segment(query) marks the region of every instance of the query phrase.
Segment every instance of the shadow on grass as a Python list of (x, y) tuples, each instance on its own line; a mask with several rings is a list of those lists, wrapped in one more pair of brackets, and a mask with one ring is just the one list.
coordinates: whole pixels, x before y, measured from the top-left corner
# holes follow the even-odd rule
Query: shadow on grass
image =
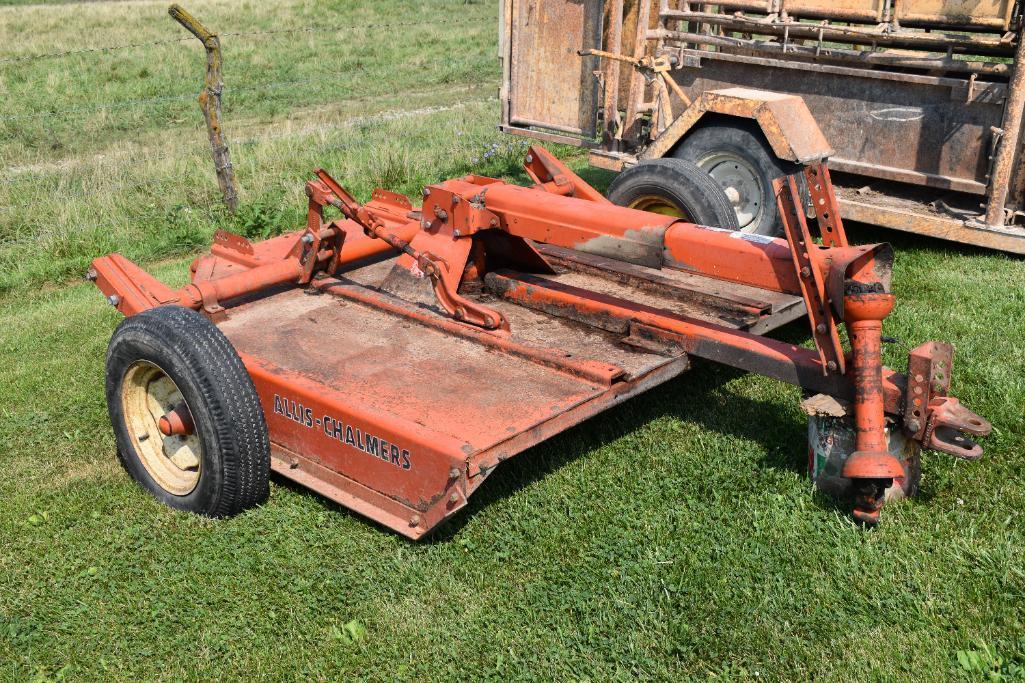
[[(498, 467), (472, 496), (464, 510), (441, 525), (426, 541), (434, 544), (451, 541), (472, 517), (489, 507), (557, 471), (571, 462), (641, 428), (659, 418), (672, 416), (710, 431), (757, 443), (763, 448), (758, 468), (785, 470), (802, 474), (806, 471), (806, 423), (785, 412), (778, 403), (758, 401), (745, 396), (728, 393), (725, 397), (715, 395), (725, 384), (744, 375), (742, 371), (695, 359), (691, 371), (603, 413), (605, 419), (599, 429), (595, 427), (596, 416), (520, 454)], [(730, 409), (722, 410), (724, 397)]]

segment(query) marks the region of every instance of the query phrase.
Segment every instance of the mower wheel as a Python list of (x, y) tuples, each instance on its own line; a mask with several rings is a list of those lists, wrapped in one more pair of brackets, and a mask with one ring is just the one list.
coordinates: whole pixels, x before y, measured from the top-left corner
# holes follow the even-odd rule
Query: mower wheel
[(174, 508), (214, 517), (231, 516), (261, 502), (267, 497), (270, 462), (269, 438), (263, 412), (251, 379), (234, 348), (220, 330), (200, 313), (178, 306), (162, 306), (125, 319), (115, 331), (108, 348), (106, 363), (106, 396), (120, 461), (130, 475), (157, 499)]
[(620, 173), (609, 188), (608, 197), (614, 204), (680, 218), (697, 224), (734, 230), (738, 227), (736, 213), (723, 189), (706, 173), (688, 161), (672, 158), (664, 158), (642, 162)]

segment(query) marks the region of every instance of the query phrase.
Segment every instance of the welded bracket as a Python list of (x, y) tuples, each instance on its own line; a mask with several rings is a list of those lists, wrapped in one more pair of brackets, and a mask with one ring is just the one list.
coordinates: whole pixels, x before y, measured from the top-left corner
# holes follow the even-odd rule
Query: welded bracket
[(454, 239), (467, 238), (482, 230), (500, 227), (499, 217), (486, 208), (486, 197), (487, 187), (482, 188), (477, 194), (469, 198), (464, 198), (442, 187), (436, 185), (425, 188), (421, 222), (425, 230), (432, 234), (442, 234), (449, 235)]
[(536, 184), (537, 189), (600, 203), (611, 204), (612, 202), (572, 171), (556, 157), (539, 145), (533, 145), (525, 157), (523, 167), (526, 172)]
[(799, 209), (801, 205), (798, 187), (794, 175), (772, 181), (779, 211), (802, 293), (807, 309), (812, 331), (825, 374), (845, 374), (845, 358), (835, 319), (831, 312), (827, 296), (825, 277), (818, 257), (818, 247), (812, 240), (803, 211)]
[(986, 436), (991, 432), (992, 428), (990, 423), (965, 407), (955, 397), (938, 397), (930, 401), (929, 417), (926, 425), (923, 446), (930, 449), (946, 453), (962, 459), (971, 460), (978, 460), (983, 454), (983, 448), (973, 440), (970, 436)]
[(827, 165), (822, 161), (814, 161), (806, 165), (804, 174), (814, 210), (823, 244), (828, 247), (848, 247), (848, 242)]
[(956, 398), (949, 396), (950, 379), (952, 370), (953, 347), (948, 343), (929, 341), (913, 349), (909, 355), (905, 404), (904, 426), (909, 436), (919, 441), (926, 448), (950, 454), (963, 459), (975, 460), (982, 456), (983, 450), (971, 437), (984, 437), (992, 431), (992, 425), (985, 419), (963, 406)]
[(905, 403), (904, 426), (910, 436), (920, 441), (924, 437), (929, 403), (933, 396), (947, 397), (949, 390), (953, 348), (950, 344), (930, 340), (913, 349), (909, 354)]

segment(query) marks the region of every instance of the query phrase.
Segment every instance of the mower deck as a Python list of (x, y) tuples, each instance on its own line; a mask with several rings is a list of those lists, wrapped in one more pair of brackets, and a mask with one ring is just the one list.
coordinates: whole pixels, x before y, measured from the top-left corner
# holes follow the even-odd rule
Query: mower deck
[[(108, 403), (123, 462), (141, 484), (172, 506), (213, 515), (234, 514), (263, 500), (269, 468), (414, 540), (460, 509), (498, 463), (687, 369), (690, 355), (793, 383), (818, 399), (813, 431), (828, 442), (828, 471), (848, 482), (855, 520), (874, 525), (891, 487), (913, 492), (922, 446), (967, 459), (979, 459), (983, 449), (972, 437), (988, 435), (992, 426), (949, 394), (953, 348), (929, 341), (909, 352), (907, 376), (881, 365), (882, 323), (896, 302), (890, 286), (893, 254), (888, 244), (849, 245), (824, 161), (809, 164), (802, 172), (818, 221), (821, 246), (809, 231), (795, 176), (773, 184), (786, 239), (772, 239), (614, 205), (542, 148), (534, 146), (524, 158), (531, 188), (473, 174), (424, 187), (420, 207), (407, 197), (379, 189), (362, 205), (322, 169), (306, 185), (308, 209), (305, 229), (256, 243), (225, 231), (217, 231), (209, 253), (192, 262), (192, 282), (175, 291), (117, 253), (95, 260), (89, 275), (111, 303), (129, 318), (114, 334), (108, 354)], [(801, 316), (809, 320), (814, 348), (771, 339), (765, 333)], [(342, 213), (333, 221), (324, 219), (327, 206)], [(849, 351), (839, 334), (846, 327)]]
[[(504, 336), (457, 323), (432, 306), (412, 304), (377, 289), (395, 263), (388, 259), (318, 280), (307, 290), (292, 288), (236, 305), (219, 325), (244, 360), (257, 388), (272, 435), (272, 468), (279, 473), (414, 539), (465, 505), (468, 496), (500, 462), (640, 392), (675, 377), (689, 366), (682, 349), (562, 318), (499, 299), (484, 291), (464, 294), (501, 312), (509, 320), (511, 332)], [(677, 272), (611, 262), (565, 249), (544, 249), (559, 272), (548, 280), (738, 329), (767, 331), (801, 316), (805, 310), (802, 298)], [(374, 491), (340, 472), (380, 483)]]

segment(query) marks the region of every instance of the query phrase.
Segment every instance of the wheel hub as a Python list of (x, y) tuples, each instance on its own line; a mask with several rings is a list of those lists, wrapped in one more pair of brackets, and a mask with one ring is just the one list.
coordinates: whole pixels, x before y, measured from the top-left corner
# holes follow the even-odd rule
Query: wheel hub
[(122, 409), (128, 433), (144, 467), (158, 485), (173, 495), (186, 495), (194, 490), (199, 481), (202, 458), (202, 444), (194, 429), (191, 413), (180, 390), (163, 370), (149, 361), (137, 361), (128, 368), (122, 383)]
[(192, 434), (194, 430), (194, 426), (192, 422), (192, 418), (185, 404), (181, 404), (158, 419), (158, 427), (161, 433), (165, 436), (186, 436)]
[(742, 231), (752, 231), (759, 223), (764, 211), (763, 200), (763, 187), (757, 171), (745, 160), (738, 156), (725, 153), (716, 153), (699, 161), (698, 166), (707, 172), (722, 188), (737, 214), (738, 224)]
[(630, 202), (627, 208), (631, 208), (667, 216), (690, 220), (685, 211), (667, 198), (657, 195), (644, 195)]

